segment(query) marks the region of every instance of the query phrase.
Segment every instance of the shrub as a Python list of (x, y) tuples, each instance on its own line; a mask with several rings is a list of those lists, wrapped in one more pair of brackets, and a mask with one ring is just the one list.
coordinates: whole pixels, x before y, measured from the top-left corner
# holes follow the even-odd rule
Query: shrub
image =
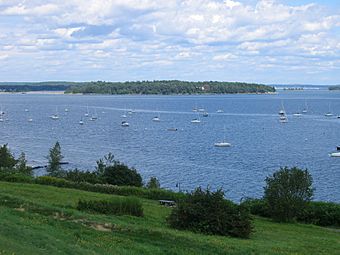
[(64, 187), (71, 188), (74, 186), (75, 186), (73, 182), (68, 181), (64, 179), (50, 176), (40, 176), (35, 179), (35, 183), (38, 184), (45, 185), (49, 185), (59, 187)]
[(34, 181), (33, 177), (32, 177), (28, 175), (16, 172), (7, 173), (1, 172), (0, 175), (0, 180), (3, 181), (7, 182), (22, 183), (33, 183)]
[(242, 206), (246, 207), (250, 212), (251, 214), (260, 216), (265, 217), (270, 217), (268, 202), (263, 199), (257, 199), (247, 198), (242, 202)]
[(141, 187), (143, 184), (141, 175), (134, 169), (130, 169), (125, 165), (117, 161), (113, 166), (109, 166), (104, 169), (103, 177), (106, 183), (114, 185), (123, 186), (132, 186)]
[(168, 218), (168, 222), (173, 228), (190, 230), (196, 232), (200, 232), (208, 234), (227, 235), (244, 238), (248, 238), (252, 230), (252, 227), (250, 215), (246, 208), (235, 204), (230, 201), (224, 199), (224, 192), (220, 190), (213, 192), (208, 189), (205, 191), (198, 187), (196, 190), (188, 194), (184, 199), (179, 201)]
[(49, 154), (46, 158), (48, 159), (48, 165), (46, 169), (47, 172), (49, 176), (58, 177), (62, 176), (63, 174), (63, 169), (62, 169), (60, 164), (63, 158), (63, 156), (61, 152), (61, 147), (58, 141), (56, 144), (49, 150)]
[(64, 179), (74, 182), (85, 182), (93, 184), (101, 183), (102, 185), (103, 181), (103, 177), (102, 179), (96, 172), (84, 171), (80, 171), (77, 169), (74, 170), (65, 172)]
[(340, 227), (340, 204), (333, 203), (329, 202), (310, 202), (306, 208), (301, 212), (299, 214), (297, 218), (297, 220), (305, 223), (313, 224), (321, 226), (335, 226)]
[(295, 167), (290, 169), (286, 167), (276, 172), (271, 176), (266, 178), (266, 183), (264, 197), (268, 204), (271, 217), (275, 220), (283, 222), (288, 222), (296, 219), (297, 215), (305, 209), (308, 203), (312, 198), (313, 194), (312, 181), (312, 177), (307, 170), (302, 170)]
[(139, 217), (143, 217), (143, 211), (142, 204), (139, 199), (135, 198), (127, 197), (129, 198), (115, 198), (108, 201), (106, 200), (93, 200), (87, 201), (83, 200), (79, 200), (77, 207), (78, 210), (86, 211), (95, 212), (103, 214), (122, 215), (130, 215)]
[(157, 178), (155, 177), (151, 177), (146, 186), (149, 189), (160, 189), (160, 184)]

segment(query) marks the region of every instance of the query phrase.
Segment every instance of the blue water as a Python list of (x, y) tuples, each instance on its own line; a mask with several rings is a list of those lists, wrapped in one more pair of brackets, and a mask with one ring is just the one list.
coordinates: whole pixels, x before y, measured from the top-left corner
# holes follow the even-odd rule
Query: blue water
[[(60, 141), (65, 160), (70, 162), (69, 168), (94, 169), (97, 160), (109, 152), (113, 153), (117, 159), (137, 169), (146, 180), (151, 176), (158, 176), (163, 187), (177, 190), (176, 183), (180, 183), (182, 189), (190, 190), (198, 186), (217, 188), (221, 187), (227, 191), (227, 197), (237, 201), (246, 196), (257, 197), (263, 194), (264, 178), (282, 166), (296, 166), (309, 169), (313, 176), (316, 190), (314, 199), (340, 202), (340, 158), (332, 158), (327, 155), (335, 150), (336, 145), (340, 145), (340, 119), (323, 117), (331, 105), (331, 109), (335, 115), (340, 114), (340, 93), (324, 91), (304, 91), (302, 92), (281, 92), (277, 95), (226, 95), (192, 96), (98, 96), (7, 94), (0, 95), (0, 103), (6, 112), (6, 121), (0, 124), (0, 143), (8, 143), (12, 151), (17, 155), (24, 150), (29, 162), (34, 165), (43, 164), (49, 149), (56, 141)], [(189, 122), (198, 115), (191, 110), (196, 105), (200, 108), (204, 108), (211, 114), (206, 118), (201, 117), (202, 124), (193, 124)], [(289, 122), (285, 124), (279, 123), (277, 116), (282, 101), (288, 114)], [(88, 104), (91, 113), (96, 108), (99, 120), (93, 122), (83, 117)], [(120, 126), (125, 109), (132, 109), (136, 112), (126, 118), (131, 127), (125, 128)], [(212, 145), (224, 138), (224, 125), (227, 140), (233, 145), (229, 148), (217, 148)], [(292, 113), (303, 109), (306, 99), (310, 112), (300, 118), (293, 117)], [(56, 111), (56, 105), (61, 118), (55, 121), (48, 117)], [(155, 123), (150, 120), (160, 112), (161, 122)], [(171, 127), (179, 128), (177, 132), (166, 131)], [(85, 122), (82, 127), (78, 123), (82, 116)], [(223, 109), (225, 113), (216, 113), (216, 109)], [(27, 122), (28, 117), (33, 117), (33, 122)], [(24, 112), (26, 107), (30, 112)], [(67, 107), (70, 112), (64, 112)]]

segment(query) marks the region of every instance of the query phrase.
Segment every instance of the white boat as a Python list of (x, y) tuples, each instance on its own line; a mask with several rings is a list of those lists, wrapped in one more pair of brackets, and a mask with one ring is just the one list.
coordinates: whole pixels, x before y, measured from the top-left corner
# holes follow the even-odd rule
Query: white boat
[(281, 104), (281, 110), (279, 112), (279, 117), (280, 115), (279, 119), (280, 123), (286, 123), (288, 122), (288, 118), (287, 118), (283, 103), (282, 101)]
[(25, 112), (29, 112), (29, 111), (26, 107)]
[(308, 107), (306, 99), (305, 102), (305, 106), (303, 110), (302, 111), (303, 114), (306, 114), (308, 111)]
[(69, 112), (69, 109), (67, 108), (64, 109), (65, 112)]
[(82, 125), (84, 124), (84, 121), (81, 119), (80, 118), (79, 124)]
[(0, 122), (4, 122), (4, 119), (1, 115), (0, 118)]
[(83, 115), (86, 117), (90, 116), (89, 115), (89, 109), (87, 105), (87, 110), (85, 114)]
[(97, 114), (96, 107), (95, 109), (95, 113), (93, 114), (92, 115), (90, 119), (92, 121), (94, 121), (98, 119)]
[(33, 122), (33, 119), (32, 118), (28, 118), (28, 122)]
[(124, 127), (129, 127), (129, 123), (125, 121), (122, 121), (121, 126)]
[(132, 115), (134, 113), (132, 112), (134, 111), (130, 110), (129, 109), (128, 114)]
[(223, 113), (224, 111), (221, 109), (219, 109), (215, 112), (219, 113)]
[(332, 157), (340, 157), (340, 152), (334, 152), (329, 155)]
[(230, 147), (231, 145), (231, 143), (226, 142), (225, 131), (225, 126), (224, 128), (224, 137), (222, 141), (220, 142), (218, 142), (214, 143), (214, 146), (217, 147)]
[(299, 112), (297, 112), (292, 115), (296, 117), (301, 117), (303, 115)]
[(331, 111), (331, 105), (329, 102), (329, 111), (324, 115), (327, 117), (332, 117), (333, 115), (333, 113)]
[(208, 112), (205, 112), (201, 115), (204, 117), (208, 117), (209, 116)]
[(200, 108), (199, 107), (198, 112), (205, 112), (205, 109), (204, 108)]
[(156, 116), (151, 120), (155, 122), (160, 122), (160, 118), (157, 116)]
[(55, 114), (51, 115), (50, 118), (54, 120), (58, 120), (59, 118), (58, 112), (58, 108), (56, 106), (56, 110)]

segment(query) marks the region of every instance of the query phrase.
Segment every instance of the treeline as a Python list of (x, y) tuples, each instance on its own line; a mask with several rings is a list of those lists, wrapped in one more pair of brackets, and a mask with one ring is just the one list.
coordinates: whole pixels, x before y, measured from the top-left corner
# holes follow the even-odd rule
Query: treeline
[(221, 82), (213, 81), (195, 82), (172, 80), (162, 80), (160, 81), (145, 81), (111, 82), (99, 81), (79, 84), (69, 87), (66, 91), (66, 93), (82, 93), (89, 94), (87, 93), (106, 94), (158, 94), (162, 95), (181, 94), (222, 94), (245, 93), (262, 93), (275, 92), (275, 88), (273, 87), (260, 84), (235, 82)]
[(39, 91), (64, 91), (68, 89), (71, 86), (77, 84), (74, 82), (66, 82), (58, 81), (56, 82), (1, 82), (0, 85), (0, 91), (5, 92), (20, 92)]
[(336, 86), (331, 86), (330, 85), (329, 90), (340, 90), (340, 85), (334, 85)]

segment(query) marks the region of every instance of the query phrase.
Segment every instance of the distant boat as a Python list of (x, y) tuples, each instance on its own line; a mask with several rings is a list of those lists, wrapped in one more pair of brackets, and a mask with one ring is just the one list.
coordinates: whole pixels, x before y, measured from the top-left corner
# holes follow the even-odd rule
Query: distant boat
[(333, 115), (333, 113), (331, 111), (331, 105), (329, 102), (329, 111), (324, 115), (327, 117), (332, 117)]
[(195, 118), (191, 120), (191, 123), (197, 123), (195, 124), (201, 123), (200, 116), (199, 118), (199, 114), (198, 113), (198, 118)]
[(308, 107), (306, 99), (305, 102), (305, 106), (303, 110), (302, 111), (303, 114), (306, 114), (308, 111)]
[(214, 146), (217, 147), (230, 147), (231, 145), (231, 143), (226, 142), (225, 133), (225, 126), (224, 128), (224, 137), (222, 141), (220, 142), (218, 142), (214, 143)]
[(97, 115), (97, 111), (95, 107), (95, 113), (93, 114), (92, 115), (90, 119), (92, 121), (93, 121), (97, 120), (98, 116)]
[(25, 112), (29, 112), (29, 111), (26, 107)]
[(205, 112), (205, 109), (204, 108), (200, 108), (199, 107), (198, 112)]
[(55, 114), (54, 114), (50, 116), (52, 118), (50, 119), (57, 120), (59, 119), (58, 111), (58, 109), (56, 106), (56, 110)]
[(132, 115), (130, 114), (133, 114), (133, 112), (134, 111), (130, 110), (129, 109), (128, 114)]
[(83, 115), (86, 117), (90, 116), (89, 115), (89, 109), (87, 105), (87, 110), (85, 114)]
[(28, 122), (33, 122), (33, 120), (30, 116), (30, 118), (28, 118)]
[(155, 122), (160, 122), (160, 118), (157, 116), (156, 116), (151, 120)]
[(69, 109), (67, 108), (64, 109), (65, 112), (69, 112)]
[(219, 109), (215, 112), (219, 113), (223, 113), (224, 111), (221, 109)]
[(303, 115), (299, 112), (297, 112), (292, 115), (296, 117), (301, 117)]
[(84, 120), (83, 122), (82, 117), (79, 122), (80, 125), (83, 125), (84, 124)]
[(338, 115), (337, 118), (340, 119), (340, 115)]
[(204, 117), (208, 117), (209, 116), (208, 112), (204, 112), (202, 116)]
[(122, 127), (129, 127), (129, 123), (126, 121), (122, 121), (121, 124)]
[(282, 123), (286, 123), (288, 122), (288, 118), (287, 118), (283, 103), (282, 101), (281, 104), (281, 108), (279, 112), (279, 121)]
[(337, 151), (340, 151), (340, 146), (337, 146)]
[(0, 118), (0, 122), (4, 122), (4, 119), (1, 115)]
[(178, 131), (178, 129), (176, 128), (169, 128), (166, 130), (171, 131)]
[(340, 157), (340, 152), (334, 152), (329, 155), (332, 157)]

